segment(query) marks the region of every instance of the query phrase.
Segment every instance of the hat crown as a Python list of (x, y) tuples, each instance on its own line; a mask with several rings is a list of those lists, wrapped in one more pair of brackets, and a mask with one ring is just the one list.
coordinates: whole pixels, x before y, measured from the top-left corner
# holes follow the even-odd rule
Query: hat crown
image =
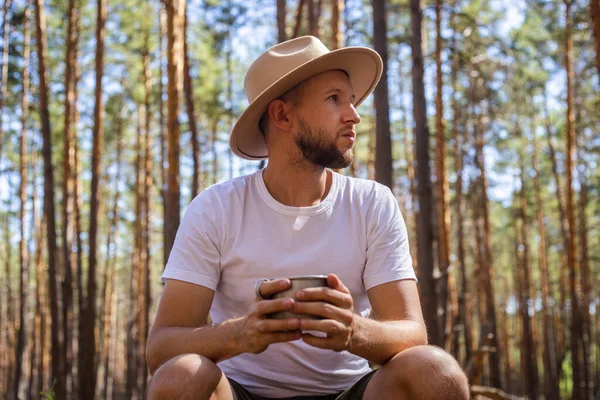
[(273, 84), (293, 70), (310, 61), (330, 52), (326, 46), (317, 38), (313, 36), (305, 36), (280, 43), (272, 47), (265, 52), (250, 66), (244, 80), (244, 88), (249, 102), (251, 103), (262, 93)]

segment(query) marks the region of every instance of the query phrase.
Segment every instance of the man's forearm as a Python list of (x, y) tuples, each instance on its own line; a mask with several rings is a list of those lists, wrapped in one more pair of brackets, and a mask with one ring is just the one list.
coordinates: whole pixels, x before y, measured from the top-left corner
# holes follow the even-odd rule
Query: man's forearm
[(192, 327), (164, 327), (154, 329), (149, 335), (147, 347), (147, 361), (151, 374), (163, 363), (176, 356), (189, 353), (202, 355), (216, 363), (236, 356), (244, 352), (237, 337), (240, 319), (233, 319), (214, 326)]
[(424, 326), (416, 322), (410, 320), (390, 321), (377, 321), (358, 316), (355, 320), (354, 332), (349, 351), (368, 360), (373, 363), (379, 365), (383, 365), (395, 355), (405, 349), (413, 346), (427, 344), (427, 336)]

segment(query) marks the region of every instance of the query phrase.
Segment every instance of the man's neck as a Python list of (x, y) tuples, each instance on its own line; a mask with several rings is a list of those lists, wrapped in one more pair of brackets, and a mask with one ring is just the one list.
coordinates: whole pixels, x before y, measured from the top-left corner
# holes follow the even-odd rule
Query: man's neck
[(331, 187), (332, 173), (326, 169), (319, 167), (308, 166), (303, 164), (291, 164), (274, 160), (270, 160), (263, 174), (263, 177), (266, 188), (275, 200), (284, 205), (298, 207), (306, 207), (316, 205), (325, 199)]

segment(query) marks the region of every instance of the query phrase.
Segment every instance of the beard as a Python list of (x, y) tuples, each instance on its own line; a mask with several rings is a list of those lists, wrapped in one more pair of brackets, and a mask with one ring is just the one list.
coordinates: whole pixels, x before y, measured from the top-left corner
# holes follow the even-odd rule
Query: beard
[(322, 128), (312, 129), (304, 119), (299, 118), (299, 133), (296, 139), (296, 144), (300, 152), (302, 159), (315, 166), (323, 168), (338, 169), (346, 168), (353, 162), (354, 156), (350, 148), (343, 153), (336, 145), (337, 137), (333, 137)]

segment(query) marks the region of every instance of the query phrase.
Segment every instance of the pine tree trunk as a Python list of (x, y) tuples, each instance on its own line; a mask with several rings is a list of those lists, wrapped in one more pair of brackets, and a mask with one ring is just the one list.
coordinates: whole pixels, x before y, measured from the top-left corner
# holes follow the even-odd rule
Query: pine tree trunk
[(144, 144), (145, 144), (143, 164), (144, 171), (142, 215), (142, 244), (143, 250), (141, 260), (140, 286), (142, 289), (140, 292), (140, 316), (139, 327), (140, 325), (139, 351), (141, 370), (141, 382), (140, 393), (143, 395), (146, 391), (148, 376), (148, 369), (146, 364), (145, 353), (146, 346), (149, 329), (149, 312), (151, 300), (150, 285), (150, 268), (151, 262), (150, 239), (150, 226), (151, 188), (153, 184), (152, 177), (152, 157), (151, 150), (152, 146), (150, 133), (151, 119), (152, 114), (150, 109), (152, 77), (150, 67), (149, 44), (146, 40), (146, 47), (147, 51), (144, 57), (144, 86), (145, 126), (144, 130), (145, 136)]
[[(404, 128), (403, 141), (404, 150), (407, 166), (407, 177), (410, 183), (411, 208), (413, 225), (412, 230), (415, 234), (415, 236), (418, 236), (418, 201), (416, 191), (415, 179), (414, 160), (413, 154), (414, 144), (410, 137), (411, 133), (408, 122), (409, 108), (404, 100), (405, 92), (403, 81), (405, 80), (402, 67), (402, 60), (397, 60), (399, 66), (400, 76), (398, 80), (399, 96), (401, 100), (402, 118), (402, 124)], [(417, 259), (416, 254), (418, 252), (416, 242), (415, 240), (414, 246), (411, 246), (411, 254), (414, 268), (416, 266)]]
[(286, 0), (277, 0), (277, 17), (278, 39), (279, 43), (283, 42), (287, 40), (286, 29)]
[(483, 212), (483, 222), (484, 226), (483, 237), (483, 244), (484, 256), (482, 264), (482, 275), (485, 292), (485, 298), (487, 322), (489, 325), (489, 332), (492, 336), (491, 341), (491, 345), (497, 349), (489, 354), (490, 383), (494, 387), (501, 387), (500, 366), (500, 351), (498, 339), (496, 316), (494, 286), (493, 287), (494, 278), (493, 259), (491, 237), (492, 239), (488, 194), (487, 196), (488, 187), (485, 166), (483, 142), (484, 144), (483, 129), (483, 115), (480, 113), (477, 117), (475, 133), (475, 144), (476, 152), (475, 161), (476, 167), (480, 172), (480, 178), (481, 202), (480, 207)]
[(185, 21), (184, 32), (186, 32), (186, 37), (184, 41), (184, 87), (187, 113), (188, 115), (188, 122), (191, 135), (193, 169), (192, 176), (192, 188), (191, 199), (193, 199), (200, 191), (199, 177), (201, 172), (200, 169), (200, 147), (199, 138), (195, 115), (193, 89), (192, 80), (190, 74), (190, 66), (187, 42), (187, 15)]
[(52, 149), (48, 94), (48, 81), (46, 67), (47, 51), (45, 10), (43, 0), (35, 0), (36, 22), (36, 36), (38, 48), (39, 92), (40, 117), (42, 130), (44, 166), (44, 207), (47, 224), (47, 239), (49, 290), (51, 318), (52, 364), (52, 376), (56, 381), (55, 387), (56, 399), (61, 400), (66, 398), (65, 375), (60, 329), (58, 288), (56, 279), (58, 270), (57, 262), (56, 217), (54, 202), (54, 178), (52, 160)]
[(308, 16), (309, 34), (318, 38), (319, 36), (319, 28), (318, 11), (319, 13), (318, 7), (317, 0), (308, 0)]
[[(227, 19), (228, 21), (228, 31), (226, 40), (227, 42), (226, 49), (226, 65), (227, 87), (227, 101), (228, 105), (227, 110), (227, 122), (228, 126), (233, 126), (233, 76), (232, 63), (233, 41), (232, 35), (233, 25), (233, 19), (228, 11)], [(229, 166), (229, 179), (233, 179), (233, 153), (230, 148), (228, 148)]]
[(30, 7), (26, 5), (24, 16), (23, 71), (23, 76), (22, 80), (23, 90), (21, 98), (21, 123), (20, 148), (20, 184), (19, 188), (20, 208), (20, 231), (19, 254), (20, 271), (19, 278), (19, 320), (17, 328), (17, 344), (15, 348), (15, 374), (14, 399), (18, 399), (20, 386), (22, 365), (24, 354), (26, 329), (25, 320), (29, 275), (26, 247), (27, 243), (25, 236), (25, 214), (26, 200), (27, 172), (26, 168), (27, 162), (27, 132), (28, 110), (29, 74), (30, 48)]
[(543, 351), (544, 369), (544, 391), (547, 400), (558, 400), (558, 378), (555, 348), (554, 326), (552, 326), (553, 314), (553, 308), (549, 305), (550, 289), (550, 282), (547, 258), (546, 235), (544, 220), (543, 202), (541, 196), (541, 186), (538, 157), (537, 141), (533, 121), (531, 129), (533, 137), (533, 167), (535, 174), (535, 178), (534, 182), (535, 188), (536, 214), (540, 241), (539, 246), (539, 260), (540, 272), (539, 272), (542, 296), (543, 330), (544, 352)]
[[(304, 11), (304, 7), (307, 0), (299, 0), (296, 14), (295, 18), (295, 22), (293, 34), (293, 38), (297, 38), (300, 34), (300, 31), (302, 23)], [(313, 0), (309, 0), (307, 1), (311, 1)]]
[(600, 0), (590, 0), (590, 12), (592, 23), (593, 34), (595, 43), (596, 57), (596, 63), (598, 71), (598, 78), (600, 81)]
[[(458, 297), (459, 319), (462, 329), (464, 349), (464, 357), (462, 357), (462, 365), (466, 365), (468, 361), (472, 359), (472, 346), (470, 308), (470, 294), (467, 277), (465, 254), (465, 246), (464, 239), (465, 235), (463, 221), (464, 210), (463, 201), (463, 159), (464, 155), (463, 146), (463, 136), (459, 131), (459, 122), (462, 118), (458, 102), (457, 95), (458, 91), (457, 87), (459, 64), (459, 58), (457, 54), (453, 54), (452, 63), (451, 83), (452, 87), (452, 108), (453, 114), (452, 135), (454, 139), (454, 151), (456, 175), (455, 192), (456, 228), (457, 226), (456, 245), (457, 260), (459, 268), (460, 284), (460, 289)], [(454, 24), (453, 17), (450, 24)]]
[[(522, 346), (525, 357), (524, 376), (525, 381), (529, 398), (534, 399), (538, 399), (538, 383), (537, 352), (535, 345), (532, 329), (532, 322), (529, 313), (529, 304), (531, 300), (530, 294), (531, 290), (531, 277), (529, 263), (528, 219), (526, 207), (527, 207), (527, 200), (525, 190), (525, 184), (524, 157), (519, 150), (520, 175), (521, 185), (519, 193), (519, 210), (521, 246), (522, 249), (520, 269), (522, 278), (521, 282), (522, 288), (520, 311), (523, 329), (522, 340)], [(517, 127), (517, 131), (518, 137), (522, 137), (521, 128)]]
[[(159, 132), (160, 154), (160, 174), (161, 178), (159, 191), (161, 196), (163, 212), (163, 221), (166, 221), (168, 217), (167, 196), (167, 169), (165, 168), (167, 156), (167, 131), (165, 128), (164, 103), (163, 96), (164, 92), (163, 81), (164, 48), (163, 43), (163, 38), (167, 35), (166, 28), (166, 14), (162, 6), (159, 11), (159, 26), (160, 30), (159, 35), (159, 93), (158, 97), (159, 119)], [(168, 253), (164, 245), (167, 241), (167, 231), (165, 227), (162, 232), (163, 246), (163, 266), (166, 266), (168, 259)]]
[(436, 283), (433, 275), (434, 269), (433, 250), (433, 214), (431, 176), (429, 162), (429, 131), (427, 126), (426, 103), (424, 89), (424, 65), (421, 34), (423, 15), (421, 0), (410, 0), (411, 13), (412, 51), (413, 112), (415, 124), (416, 152), (416, 176), (418, 184), (417, 191), (419, 206), (418, 236), (417, 241), (418, 253), (417, 262), (419, 279), (421, 283), (421, 299), (423, 299), (423, 307), (424, 317), (430, 338), (439, 338), (437, 323), (437, 306)]
[[(368, 179), (375, 180), (375, 170), (376, 148), (376, 118), (371, 119), (371, 124), (370, 128), (368, 132), (368, 157), (367, 161)], [(372, 104), (373, 114), (376, 114), (376, 105), (374, 101)]]
[(331, 0), (331, 5), (332, 9), (331, 14), (331, 50), (335, 50), (341, 48), (343, 44), (343, 36), (341, 30), (341, 20), (340, 16), (343, 14), (344, 6), (344, 2), (341, 0)]
[(74, 150), (72, 124), (72, 108), (76, 107), (75, 98), (75, 89), (76, 59), (77, 51), (76, 46), (78, 27), (77, 9), (74, 0), (69, 0), (67, 15), (66, 49), (65, 60), (65, 89), (64, 112), (63, 147), (62, 208), (61, 232), (62, 236), (62, 249), (64, 280), (62, 285), (63, 305), (62, 311), (64, 339), (65, 345), (63, 349), (65, 361), (65, 369), (67, 384), (72, 381), (72, 346), (73, 317), (72, 240), (73, 235), (71, 219), (73, 204), (72, 200), (73, 184), (73, 178)]
[(526, 369), (526, 361), (527, 355), (524, 349), (524, 329), (522, 309), (527, 306), (524, 302), (523, 293), (523, 255), (520, 246), (522, 245), (521, 232), (519, 228), (520, 222), (520, 215), (517, 203), (519, 197), (518, 193), (514, 190), (513, 195), (512, 221), (514, 233), (514, 260), (516, 267), (513, 275), (515, 290), (515, 300), (518, 314), (515, 319), (517, 327), (517, 337), (516, 341), (519, 343), (518, 347), (523, 350), (519, 352), (518, 361), (518, 370), (515, 366), (515, 370), (518, 371), (516, 385), (516, 389), (517, 393), (521, 394), (525, 391), (527, 370)]
[[(566, 215), (563, 199), (561, 180), (558, 170), (558, 166), (556, 152), (552, 143), (552, 132), (546, 87), (544, 87), (543, 94), (544, 98), (545, 118), (545, 126), (552, 169), (552, 173), (556, 182), (555, 188), (559, 214), (561, 235), (563, 242), (563, 249), (568, 249), (568, 233)], [(566, 314), (566, 289), (568, 286), (567, 277), (568, 265), (566, 251), (562, 251), (560, 255), (561, 262), (559, 285), (560, 312), (554, 316), (555, 321), (560, 321), (560, 326), (566, 327), (567, 323)], [(556, 352), (557, 374), (560, 378), (562, 363), (566, 353), (566, 329), (560, 329), (556, 341)], [(554, 383), (557, 391), (559, 382), (558, 381)]]
[[(30, 361), (29, 365), (30, 369), (28, 385), (27, 384), (26, 398), (31, 399), (34, 393), (40, 393), (34, 391), (36, 382), (39, 375), (43, 373), (38, 361), (40, 353), (39, 348), (40, 339), (39, 322), (40, 310), (38, 302), (38, 291), (41, 289), (43, 280), (38, 274), (38, 261), (37, 254), (40, 250), (43, 236), (40, 236), (40, 224), (37, 214), (37, 194), (35, 190), (32, 190), (32, 195), (31, 200), (32, 208), (31, 227), (32, 231), (37, 233), (35, 239), (35, 258), (33, 258), (33, 265), (35, 269), (35, 291), (33, 309), (33, 325), (30, 338), (31, 346)], [(36, 153), (36, 149), (31, 149), (31, 167), (32, 175), (31, 182), (32, 186), (36, 179), (36, 170), (37, 166)], [(30, 256), (30, 264), (32, 261), (32, 256)]]
[(217, 183), (219, 175), (218, 167), (219, 163), (218, 161), (217, 140), (217, 133), (218, 121), (214, 118), (212, 122), (211, 133), (211, 141), (213, 161), (212, 172), (212, 184)]
[(180, 155), (179, 140), (180, 136), (179, 109), (179, 102), (182, 90), (183, 60), (183, 22), (185, 10), (185, 0), (165, 0), (167, 15), (168, 59), (168, 175), (166, 204), (167, 208), (164, 224), (165, 234), (165, 259), (167, 260), (174, 242), (180, 219), (179, 159)]
[[(436, 68), (436, 95), (435, 99), (436, 113), (435, 119), (436, 149), (435, 167), (436, 171), (436, 190), (438, 226), (438, 265), (441, 276), (439, 283), (439, 297), (438, 302), (441, 313), (439, 320), (439, 327), (445, 327), (447, 315), (448, 293), (448, 270), (450, 263), (450, 242), (449, 237), (450, 223), (448, 183), (446, 173), (446, 152), (445, 125), (443, 117), (443, 81), (441, 56), (442, 48), (441, 19), (441, 0), (436, 0), (435, 4), (436, 20), (436, 48), (435, 52)], [(440, 336), (432, 343), (443, 346), (446, 340), (444, 331), (440, 329)]]
[[(503, 333), (503, 347), (505, 351), (504, 388), (507, 392), (512, 392), (512, 373), (514, 369), (511, 353), (511, 330), (509, 321), (511, 317), (506, 310), (508, 308), (503, 307), (502, 312), (502, 321), (501, 325)], [(503, 279), (504, 292), (507, 300), (511, 297), (508, 277), (505, 275)]]
[(386, 32), (387, 32), (386, 26), (387, 24), (385, 6), (385, 0), (372, 0), (374, 35), (373, 33), (374, 48), (382, 58), (383, 64), (383, 71), (381, 80), (374, 90), (374, 100), (376, 112), (376, 137), (375, 180), (393, 189), (392, 152), (392, 146), (390, 130), (389, 113), (389, 100), (387, 74), (387, 64), (388, 56)]
[(575, 128), (574, 97), (574, 75), (572, 50), (573, 40), (571, 33), (572, 29), (571, 12), (571, 0), (564, 0), (566, 10), (565, 15), (566, 26), (565, 37), (565, 64), (567, 79), (567, 112), (565, 168), (566, 180), (566, 208), (568, 232), (568, 239), (567, 256), (569, 268), (569, 289), (571, 305), (570, 345), (573, 370), (573, 385), (572, 398), (577, 399), (583, 398), (581, 388), (585, 387), (585, 380), (581, 373), (581, 363), (579, 341), (581, 334), (581, 319), (579, 313), (579, 298), (580, 288), (578, 283), (579, 273), (579, 266), (575, 249), (576, 231), (574, 207), (573, 182), (573, 161), (575, 154)]
[(131, 314), (129, 315), (127, 345), (127, 377), (126, 388), (127, 398), (131, 398), (138, 391), (137, 381), (139, 374), (140, 361), (139, 352), (139, 313), (141, 312), (139, 298), (139, 294), (141, 290), (140, 272), (142, 260), (143, 245), (142, 238), (142, 204), (143, 188), (142, 153), (143, 149), (142, 142), (142, 132), (143, 128), (142, 117), (142, 105), (138, 106), (138, 123), (135, 147), (137, 151), (135, 162), (135, 218), (133, 227), (134, 239), (133, 258), (131, 274), (130, 298), (129, 296)]
[[(83, 200), (82, 177), (82, 166), (81, 162), (79, 140), (76, 140), (74, 147), (74, 164), (73, 179), (75, 187), (73, 200), (74, 204), (74, 215), (73, 226), (74, 238), (77, 250), (75, 254), (75, 259), (74, 263), (75, 269), (75, 286), (74, 295), (77, 307), (74, 311), (74, 323), (77, 327), (76, 335), (76, 340), (73, 340), (73, 360), (77, 360), (78, 367), (83, 363), (82, 357), (85, 357), (83, 349), (79, 347), (83, 333), (84, 328), (83, 319), (84, 302), (83, 277), (83, 260), (82, 219), (81, 212)], [(73, 375), (73, 390), (72, 397), (77, 398), (80, 394), (79, 386), (80, 376), (80, 371)], [(74, 88), (75, 96), (75, 103), (77, 103), (78, 94), (77, 85), (81, 76), (81, 70), (78, 63), (76, 67)], [(79, 125), (80, 116), (77, 107), (72, 107), (72, 119), (74, 128)]]
[(2, 29), (3, 47), (0, 72), (0, 81), (1, 85), (0, 96), (0, 159), (1, 161), (4, 140), (3, 121), (4, 100), (7, 96), (8, 92), (7, 81), (8, 83), (8, 66), (9, 44), (11, 26), (9, 18), (12, 0), (4, 0), (2, 22)]
[[(100, 321), (101, 355), (99, 360), (99, 364), (103, 372), (99, 398), (107, 398), (109, 369), (108, 370), (110, 337), (112, 329), (111, 325), (112, 315), (112, 295), (114, 288), (113, 276), (115, 272), (113, 260), (117, 257), (117, 233), (119, 216), (119, 211), (118, 204), (120, 196), (119, 186), (115, 186), (115, 192), (110, 218), (106, 243), (105, 260), (105, 265), (103, 277), (102, 302), (102, 308)], [(123, 147), (123, 122), (124, 118), (123, 113), (124, 109), (123, 100), (121, 96), (118, 108), (119, 112), (116, 123), (116, 157), (115, 161), (116, 171), (114, 182), (121, 182), (122, 178), (122, 169), (121, 162)]]
[(48, 381), (44, 379), (46, 368), (46, 339), (47, 303), (46, 299), (47, 295), (42, 284), (47, 278), (44, 273), (44, 265), (42, 256), (44, 244), (42, 239), (46, 233), (46, 216), (44, 211), (39, 226), (36, 242), (37, 244), (35, 259), (36, 276), (35, 323), (36, 338), (39, 338), (39, 354), (36, 358), (36, 368), (37, 378), (30, 390), (35, 394), (34, 399), (43, 389), (43, 384)]
[(480, 364), (479, 372), (472, 377), (471, 384), (487, 384), (484, 368), (483, 357), (478, 358), (478, 353), (482, 352), (489, 335), (489, 325), (487, 321), (485, 302), (486, 295), (483, 280), (483, 268), (482, 264), (484, 259), (482, 226), (480, 211), (480, 201), (479, 184), (476, 180), (471, 182), (470, 186), (472, 190), (469, 197), (469, 201), (472, 214), (474, 240), (473, 241), (473, 256), (475, 293), (474, 302), (477, 306), (476, 313), (479, 323), (479, 343), (475, 346), (476, 350), (472, 363), (474, 365)]
[(95, 394), (97, 369), (95, 359), (96, 352), (95, 335), (96, 309), (96, 298), (97, 284), (96, 280), (98, 215), (99, 201), (99, 186), (101, 175), (104, 134), (103, 122), (104, 110), (102, 99), (102, 82), (104, 67), (104, 47), (105, 25), (107, 14), (107, 0), (98, 0), (96, 25), (95, 92), (94, 123), (92, 145), (90, 207), (89, 247), (88, 262), (87, 290), (83, 316), (83, 337), (80, 343), (84, 344), (80, 349), (86, 349), (85, 355), (82, 359), (83, 363), (80, 367), (80, 397), (85, 398), (93, 398)]
[(586, 172), (588, 167), (580, 150), (580, 156), (581, 164), (579, 168), (580, 178), (579, 176), (580, 188), (578, 209), (579, 225), (579, 253), (581, 258), (580, 283), (582, 292), (582, 296), (580, 310), (583, 325), (581, 329), (581, 336), (583, 376), (586, 382), (584, 396), (593, 400), (594, 387), (592, 370), (594, 365), (591, 356), (590, 338), (592, 337), (590, 311), (591, 299), (590, 269), (588, 251), (588, 232), (586, 211), (588, 207), (588, 192)]
[(14, 297), (12, 292), (11, 271), (10, 267), (12, 256), (12, 245), (10, 240), (11, 236), (10, 229), (10, 218), (7, 212), (5, 216), (4, 234), (5, 252), (6, 259), (4, 259), (6, 295), (6, 330), (7, 346), (5, 350), (6, 380), (7, 394), (13, 393), (14, 377), (14, 367), (15, 363), (14, 358), (15, 354), (14, 349), (16, 339), (15, 336), (15, 312)]

